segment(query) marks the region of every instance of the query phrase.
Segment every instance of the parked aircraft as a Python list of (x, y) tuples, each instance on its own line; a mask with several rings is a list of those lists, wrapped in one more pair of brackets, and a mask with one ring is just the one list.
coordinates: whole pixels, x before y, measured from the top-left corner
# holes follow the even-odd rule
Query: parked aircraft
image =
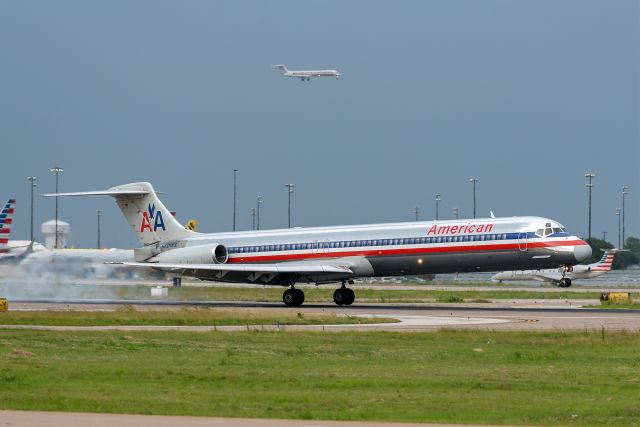
[[(286, 286), (282, 299), (287, 306), (300, 306), (304, 300), (304, 292), (294, 287), (296, 283), (343, 283), (332, 295), (337, 305), (350, 305), (355, 299), (354, 291), (344, 286), (359, 277), (391, 276), (513, 269), (531, 269), (561, 267), (567, 271), (591, 256), (591, 248), (587, 243), (570, 233), (556, 221), (538, 217), (517, 217), (305, 228), (204, 234), (187, 230), (174, 218), (158, 198), (150, 182), (140, 182), (117, 186), (104, 191), (50, 194), (45, 196), (72, 196), (105, 195), (113, 197), (143, 246), (134, 250), (135, 261), (122, 264), (138, 267), (153, 267), (175, 273), (177, 283), (182, 275), (213, 281), (240, 282)], [(539, 235), (535, 231), (548, 227), (559, 230), (551, 235)]]
[(572, 280), (581, 279), (588, 279), (600, 276), (611, 270), (614, 257), (618, 250), (612, 249), (605, 250), (602, 257), (598, 262), (587, 265), (575, 265), (571, 271), (567, 272), (560, 268), (550, 269), (515, 271), (503, 271), (492, 276), (493, 281), (501, 281), (535, 280), (553, 283), (559, 287), (567, 287), (571, 286)]
[(0, 253), (7, 253), (9, 250), (9, 238), (13, 216), (15, 203), (15, 199), (9, 199), (5, 204), (3, 208), (0, 212)]
[(42, 244), (28, 240), (10, 240), (11, 226), (13, 222), (13, 217), (16, 199), (9, 199), (0, 213), (0, 263), (15, 263), (21, 260), (23, 257), (32, 252), (46, 250)]
[(288, 70), (286, 66), (281, 64), (273, 66), (278, 68), (283, 76), (288, 77), (299, 78), (303, 81), (310, 81), (310, 78), (314, 77), (335, 77), (337, 80), (341, 74), (336, 70), (302, 70), (292, 71)]

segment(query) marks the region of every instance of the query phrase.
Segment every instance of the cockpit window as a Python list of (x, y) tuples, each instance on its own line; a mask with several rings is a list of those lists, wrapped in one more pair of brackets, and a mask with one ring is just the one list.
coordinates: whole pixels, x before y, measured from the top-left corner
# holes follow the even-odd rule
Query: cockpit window
[(541, 237), (544, 235), (544, 229), (538, 229), (537, 231), (536, 229), (536, 234)]
[(553, 232), (555, 233), (559, 233), (563, 231), (559, 228), (553, 228)]
[(545, 231), (544, 235), (547, 236), (551, 234), (552, 234), (552, 228), (546, 228)]

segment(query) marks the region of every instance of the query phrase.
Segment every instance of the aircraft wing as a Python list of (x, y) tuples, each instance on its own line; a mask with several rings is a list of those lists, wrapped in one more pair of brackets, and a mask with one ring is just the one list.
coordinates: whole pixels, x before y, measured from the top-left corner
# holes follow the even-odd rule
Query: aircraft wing
[(176, 271), (185, 270), (202, 270), (226, 272), (263, 273), (287, 273), (310, 274), (335, 273), (346, 274), (353, 274), (352, 270), (348, 266), (333, 265), (286, 263), (258, 264), (206, 264), (160, 263), (129, 262), (112, 262), (106, 264), (115, 264), (135, 267), (158, 268)]
[(536, 280), (544, 282), (555, 283), (559, 282), (562, 278), (563, 277), (561, 273), (559, 272), (555, 273), (544, 272), (546, 273), (538, 272), (533, 272), (532, 276), (533, 276), (534, 280)]

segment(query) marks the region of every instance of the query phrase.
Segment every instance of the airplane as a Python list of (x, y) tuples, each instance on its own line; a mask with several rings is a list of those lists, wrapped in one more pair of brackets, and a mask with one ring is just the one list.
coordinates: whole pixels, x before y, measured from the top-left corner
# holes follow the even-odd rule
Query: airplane
[(303, 81), (310, 81), (310, 77), (334, 77), (339, 80), (341, 74), (336, 70), (304, 70), (292, 71), (288, 70), (284, 64), (272, 65), (278, 68), (283, 76), (288, 77), (299, 78)]
[(32, 252), (45, 250), (45, 248), (41, 243), (24, 240), (10, 240), (9, 237), (11, 230), (11, 225), (13, 222), (13, 217), (16, 201), (15, 199), (9, 199), (0, 213), (0, 263), (7, 264), (17, 262), (27, 255)]
[(14, 208), (16, 202), (15, 199), (9, 199), (5, 204), (3, 208), (0, 212), (0, 253), (8, 253), (10, 248), (9, 247), (9, 235), (11, 230), (11, 226), (13, 218)]
[(571, 287), (572, 280), (581, 279), (589, 279), (601, 276), (611, 270), (612, 265), (615, 254), (621, 250), (614, 249), (605, 249), (602, 257), (598, 262), (587, 265), (574, 265), (572, 272), (563, 272), (562, 269), (547, 269), (535, 270), (513, 271), (503, 271), (492, 276), (492, 281), (500, 281), (536, 280), (544, 282), (552, 283), (559, 287)]
[[(47, 194), (47, 197), (100, 195), (113, 197), (143, 247), (134, 249), (134, 262), (124, 262), (119, 264), (137, 267), (154, 267), (174, 274), (174, 285), (179, 285), (182, 275), (204, 280), (286, 286), (282, 300), (286, 306), (300, 306), (304, 301), (304, 292), (294, 286), (298, 283), (342, 283), (332, 296), (337, 305), (352, 305), (356, 294), (345, 285), (357, 278), (480, 271), (498, 271), (506, 269), (532, 269), (561, 267), (566, 271), (591, 256), (591, 248), (585, 241), (571, 234), (555, 220), (537, 217), (514, 217), (359, 225), (212, 233), (208, 234), (188, 230), (175, 219), (159, 199), (150, 182), (140, 182), (116, 186), (104, 191), (96, 191)], [(535, 231), (546, 227), (558, 229), (552, 235), (539, 235)]]

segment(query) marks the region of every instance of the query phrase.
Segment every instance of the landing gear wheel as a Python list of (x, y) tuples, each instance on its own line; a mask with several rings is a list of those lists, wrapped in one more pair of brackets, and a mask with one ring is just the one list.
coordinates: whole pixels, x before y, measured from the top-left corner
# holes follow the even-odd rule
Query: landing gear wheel
[(334, 302), (338, 305), (351, 305), (355, 300), (355, 294), (353, 290), (345, 287), (343, 288), (339, 288), (334, 291), (333, 298)]
[(566, 288), (570, 287), (572, 283), (571, 284), (571, 279), (567, 278), (562, 278), (559, 283), (559, 287)]
[(347, 302), (346, 300), (345, 305), (351, 305), (355, 300), (355, 294), (353, 290), (349, 288), (345, 288), (344, 291), (347, 297)]
[(284, 291), (283, 296), (283, 300), (284, 304), (290, 307), (294, 307), (301, 306), (304, 301), (304, 292), (299, 289), (291, 288)]

